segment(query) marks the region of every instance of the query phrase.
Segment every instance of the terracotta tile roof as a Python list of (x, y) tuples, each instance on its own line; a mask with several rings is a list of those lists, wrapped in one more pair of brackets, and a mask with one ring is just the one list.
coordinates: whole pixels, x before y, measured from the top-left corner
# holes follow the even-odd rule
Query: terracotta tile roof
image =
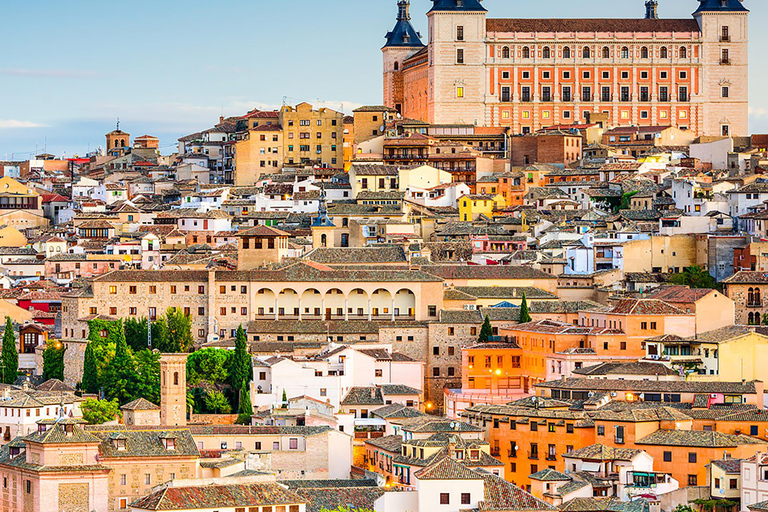
[(579, 390), (588, 391), (622, 391), (647, 392), (712, 393), (756, 394), (755, 382), (741, 382), (673, 381), (667, 382), (661, 381), (600, 379), (580, 378), (568, 378), (537, 384), (537, 387), (545, 388)]
[(529, 299), (549, 299), (558, 300), (556, 295), (541, 289), (532, 287), (515, 287), (493, 286), (473, 286), (469, 287), (456, 287), (457, 290), (473, 297), (482, 299), (489, 298), (522, 298), (523, 294)]
[(384, 396), (394, 396), (417, 395), (421, 395), (421, 391), (412, 387), (400, 384), (383, 384), (381, 387)]
[(477, 471), (483, 477), (484, 483), (484, 500), (478, 503), (480, 511), (544, 511), (557, 510), (557, 508), (550, 504), (533, 496), (510, 482), (487, 472)]
[(740, 271), (722, 281), (725, 284), (761, 284), (768, 283), (768, 273), (755, 271)]
[(261, 426), (239, 425), (191, 425), (188, 430), (194, 435), (285, 435), (308, 436), (324, 435), (333, 429), (327, 426)]
[(711, 461), (711, 464), (718, 467), (723, 470), (727, 473), (732, 474), (739, 474), (741, 469), (741, 465), (742, 459), (730, 458), (726, 459), (716, 460)]
[(613, 497), (608, 498), (596, 497), (587, 497), (583, 498), (575, 498), (565, 503), (559, 507), (562, 512), (650, 512), (650, 504), (647, 499), (641, 498), (626, 502), (621, 501), (617, 498)]
[(384, 405), (384, 401), (381, 389), (374, 387), (363, 387), (357, 386), (351, 388), (340, 403), (342, 405)]
[(414, 476), (420, 480), (483, 480), (482, 476), (476, 472), (469, 469), (463, 464), (447, 456), (445, 456), (432, 464), (414, 473)]
[(131, 410), (135, 411), (139, 410), (143, 411), (152, 410), (160, 410), (160, 407), (154, 404), (143, 398), (139, 398), (122, 406), (121, 405), (121, 410)]
[(86, 443), (95, 444), (101, 441), (99, 438), (83, 430), (82, 426), (76, 425), (72, 425), (72, 434), (66, 434), (63, 421), (52, 425), (43, 432), (36, 432), (29, 435), (24, 438), (28, 442), (44, 444)]
[(642, 450), (623, 448), (616, 448), (607, 446), (600, 444), (596, 444), (572, 451), (563, 456), (569, 458), (585, 460), (617, 461), (631, 461), (634, 457), (642, 452)]
[(635, 444), (640, 445), (678, 446), (691, 447), (709, 447), (713, 448), (728, 447), (736, 447), (744, 445), (748, 445), (763, 444), (768, 446), (767, 442), (744, 435), (731, 435), (720, 432), (710, 431), (676, 430), (663, 430), (661, 429), (641, 439), (635, 441)]
[[(321, 512), (333, 510), (374, 510), (374, 503), (386, 492), (382, 488), (365, 485), (359, 487), (330, 485), (326, 487), (317, 488), (309, 487), (300, 487), (292, 490), (307, 501), (306, 512)], [(349, 482), (361, 482), (361, 480), (355, 480)]]
[(584, 367), (573, 371), (574, 374), (583, 375), (590, 375), (594, 376), (599, 375), (625, 375), (664, 376), (679, 376), (679, 373), (661, 363), (643, 362), (633, 362), (629, 363), (615, 362), (605, 362), (592, 366)]
[[(100, 439), (99, 453), (102, 458), (117, 458), (144, 457), (158, 458), (175, 457), (188, 457), (199, 458), (199, 453), (196, 443), (188, 429), (167, 430), (153, 429), (140, 430), (136, 429), (122, 429), (108, 426), (98, 429), (93, 426), (88, 426), (89, 432)], [(118, 449), (112, 442), (112, 435), (125, 436), (126, 444), (125, 449)], [(162, 440), (166, 437), (175, 437), (175, 449), (166, 449)]]
[(411, 407), (408, 407), (401, 404), (394, 403), (372, 411), (371, 410), (371, 415), (385, 419), (398, 419), (420, 417), (424, 417), (425, 414)]
[(610, 32), (691, 32), (696, 33), (700, 32), (698, 24), (692, 19), (559, 19), (488, 19), (486, 23), (488, 32), (597, 32), (601, 33)]
[(315, 249), (305, 256), (305, 258), (316, 262), (330, 265), (344, 263), (408, 263), (404, 250), (401, 246), (393, 245), (385, 245), (387, 246), (344, 248), (319, 248)]
[(378, 438), (373, 438), (365, 440), (365, 443), (392, 453), (400, 453), (403, 440), (402, 436), (398, 435), (391, 435)]
[(637, 315), (685, 315), (686, 312), (660, 300), (652, 299), (623, 299), (609, 312), (612, 314)]
[(544, 481), (570, 481), (571, 479), (569, 476), (561, 472), (551, 469), (547, 468), (539, 471), (533, 474), (529, 475), (529, 478), (533, 480)]
[(482, 279), (497, 280), (502, 279), (506, 280), (521, 279), (557, 279), (557, 277), (539, 270), (530, 267), (507, 265), (495, 265), (491, 266), (473, 265), (422, 265), (421, 270), (446, 280), (457, 279)]
[(686, 286), (663, 286), (653, 292), (647, 297), (671, 303), (693, 303), (708, 295), (713, 292), (717, 292), (711, 289), (692, 289)]
[(248, 484), (192, 486), (188, 487), (168, 487), (152, 493), (133, 502), (130, 506), (144, 510), (164, 511), (198, 509), (210, 509), (259, 506), (267, 506), (298, 504), (308, 503), (306, 499), (276, 483), (250, 483)]
[(752, 333), (756, 333), (763, 336), (768, 336), (768, 327), (758, 326), (730, 325), (722, 328), (701, 333), (686, 339), (688, 341), (692, 341), (708, 343), (723, 343)]

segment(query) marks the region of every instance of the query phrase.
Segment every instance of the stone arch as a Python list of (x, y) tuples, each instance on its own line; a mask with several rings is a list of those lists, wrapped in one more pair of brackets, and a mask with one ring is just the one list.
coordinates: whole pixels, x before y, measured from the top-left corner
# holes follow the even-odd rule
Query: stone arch
[(370, 310), (369, 296), (367, 292), (361, 288), (352, 289), (347, 296), (347, 308), (353, 311), (349, 315), (359, 318), (367, 318)]
[(323, 298), (323, 294), (315, 288), (308, 288), (301, 293), (301, 316), (309, 316), (313, 318), (320, 318), (324, 315)]
[(291, 317), (298, 317), (300, 309), (299, 303), (300, 301), (300, 296), (293, 288), (285, 288), (278, 293), (277, 300), (278, 314), (280, 318), (284, 316)]
[(416, 297), (412, 290), (403, 288), (396, 292), (394, 298), (394, 309), (395, 316), (407, 316), (411, 317), (415, 316), (416, 301)]
[(389, 290), (382, 288), (378, 288), (372, 292), (370, 300), (372, 317), (388, 317), (392, 315), (393, 311), (392, 305), (393, 295)]
[(347, 299), (343, 291), (337, 288), (331, 288), (324, 295), (324, 303), (325, 311), (322, 313), (327, 317), (329, 309), (331, 317), (337, 317), (345, 318), (348, 312), (346, 303)]
[(267, 317), (274, 318), (276, 311), (275, 309), (276, 305), (276, 296), (273, 290), (266, 288), (262, 288), (256, 291), (254, 303), (255, 313), (257, 317)]

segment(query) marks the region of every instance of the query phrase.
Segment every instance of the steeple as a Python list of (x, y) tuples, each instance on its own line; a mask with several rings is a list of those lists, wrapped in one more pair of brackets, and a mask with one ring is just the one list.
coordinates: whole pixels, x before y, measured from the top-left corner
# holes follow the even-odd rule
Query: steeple
[(324, 188), (322, 188), (319, 203), (318, 216), (313, 221), (311, 227), (335, 227), (331, 219), (328, 217), (327, 210), (326, 194), (325, 193)]
[(392, 31), (386, 34), (387, 41), (384, 47), (414, 47), (419, 48), (424, 46), (421, 40), (421, 34), (415, 30), (410, 21), (411, 19), (409, 10), (410, 8), (410, 0), (398, 0), (398, 9), (397, 22)]
[(645, 19), (658, 19), (658, 0), (647, 0), (645, 3), (646, 10)]

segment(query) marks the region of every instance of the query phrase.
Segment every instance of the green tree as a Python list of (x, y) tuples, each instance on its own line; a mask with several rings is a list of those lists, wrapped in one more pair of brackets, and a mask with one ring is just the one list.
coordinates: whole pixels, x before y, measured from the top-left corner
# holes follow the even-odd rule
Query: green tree
[(484, 322), (482, 325), (478, 340), (480, 343), (484, 343), (488, 342), (490, 338), (493, 334), (493, 330), (491, 324), (490, 319), (488, 315), (486, 315)]
[(768, 313), (764, 313), (762, 319), (762, 324), (764, 325), (768, 325)]
[(119, 403), (124, 404), (134, 399), (133, 393), (136, 377), (136, 370), (134, 361), (127, 344), (121, 322), (119, 330), (115, 333), (115, 354), (107, 369), (103, 383), (106, 397), (110, 400), (117, 399)]
[(202, 382), (221, 383), (230, 381), (230, 370), (235, 357), (234, 351), (214, 348), (208, 348), (193, 352), (187, 359), (187, 382), (191, 385), (195, 386)]
[(130, 394), (136, 398), (142, 397), (156, 404), (160, 402), (160, 353), (156, 351), (151, 351), (145, 348), (134, 354), (136, 377), (130, 390)]
[(92, 341), (88, 343), (85, 351), (83, 369), (83, 377), (81, 383), (81, 388), (83, 392), (91, 394), (99, 393), (100, 388), (97, 362), (95, 356), (96, 344), (99, 342)]
[(124, 321), (124, 330), (127, 344), (135, 353), (147, 348), (148, 347), (147, 343), (148, 339), (147, 333), (148, 327), (148, 320), (144, 318), (137, 319), (129, 318)]
[(523, 292), (522, 299), (520, 309), (519, 319), (519, 323), (528, 323), (532, 321), (530, 314), (526, 296)]
[(157, 319), (157, 321), (153, 322), (151, 327), (152, 329), (152, 348), (156, 349), (162, 352), (169, 353), (173, 351), (169, 349), (171, 345), (170, 340), (170, 335), (167, 321), (164, 316)]
[(49, 341), (43, 353), (43, 380), (55, 379), (64, 380), (64, 354), (66, 349), (60, 341), (49, 340)]
[(241, 325), (237, 328), (236, 336), (234, 358), (230, 374), (230, 383), (235, 390), (239, 390), (241, 388), (251, 380), (250, 376), (252, 372), (251, 358), (248, 352), (247, 341), (245, 333)]
[(194, 343), (194, 339), (192, 335), (191, 318), (178, 310), (170, 308), (166, 311), (165, 317), (168, 328), (168, 351), (174, 353), (189, 352), (192, 348)]
[(0, 355), (0, 363), (2, 366), (2, 372), (3, 382), (7, 384), (12, 384), (16, 381), (18, 370), (18, 351), (14, 329), (10, 317), (6, 317), (6, 321), (5, 330), (3, 335), (2, 348)]
[(632, 197), (636, 195), (639, 191), (632, 191), (622, 194), (621, 201), (620, 206), (619, 204), (618, 210), (625, 210), (630, 209), (630, 201)]
[(223, 393), (217, 391), (213, 391), (208, 393), (205, 399), (205, 404), (208, 410), (213, 413), (226, 414), (231, 412), (232, 408), (226, 397)]
[(705, 288), (721, 290), (721, 286), (717, 282), (709, 273), (707, 270), (700, 266), (696, 265), (684, 269), (682, 273), (675, 274), (669, 279), (673, 284), (687, 286), (694, 289), (707, 289)]
[(81, 409), (84, 420), (91, 424), (101, 424), (112, 421), (121, 416), (120, 405), (116, 400), (107, 401), (107, 400), (86, 399), (81, 405)]
[(288, 407), (288, 399), (286, 390), (284, 387), (282, 394), (282, 406), (280, 406), (284, 409), (287, 409)]
[(249, 386), (245, 385), (240, 389), (239, 404), (239, 415), (237, 421), (238, 424), (250, 424), (253, 412), (252, 404), (250, 399)]

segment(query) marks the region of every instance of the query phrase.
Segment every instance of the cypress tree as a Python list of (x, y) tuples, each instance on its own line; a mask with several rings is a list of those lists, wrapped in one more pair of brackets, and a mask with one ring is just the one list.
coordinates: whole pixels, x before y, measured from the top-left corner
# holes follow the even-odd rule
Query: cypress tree
[(117, 399), (122, 404), (129, 402), (135, 398), (131, 392), (133, 388), (133, 381), (136, 377), (136, 370), (133, 358), (128, 348), (123, 327), (122, 321), (121, 321), (115, 334), (115, 355), (107, 369), (104, 385), (106, 395), (109, 400)]
[(43, 380), (54, 379), (64, 380), (64, 355), (66, 348), (59, 342), (49, 341), (46, 349), (43, 354)]
[(83, 374), (81, 385), (82, 392), (94, 394), (99, 392), (99, 387), (98, 370), (94, 350), (94, 342), (90, 342), (87, 346), (84, 357)]
[(530, 315), (526, 297), (525, 293), (522, 293), (522, 299), (520, 309), (519, 323), (523, 324), (524, 323), (528, 323), (532, 321), (532, 319)]
[(493, 330), (491, 324), (490, 319), (488, 315), (486, 315), (484, 322), (481, 328), (480, 334), (478, 340), (480, 343), (484, 343), (488, 342), (490, 338), (493, 334)]
[(0, 355), (0, 359), (2, 364), (2, 370), (3, 382), (7, 384), (12, 384), (16, 381), (18, 369), (18, 349), (16, 345), (16, 340), (11, 318), (6, 316), (6, 324), (2, 344), (2, 351)]
[(249, 386), (243, 385), (240, 390), (239, 407), (239, 414), (237, 422), (240, 424), (250, 424), (253, 410), (250, 398)]
[(246, 334), (241, 325), (237, 328), (234, 358), (232, 365), (232, 369), (230, 373), (231, 382), (230, 383), (235, 390), (239, 390), (251, 380), (250, 376), (252, 371), (251, 358), (248, 352)]

